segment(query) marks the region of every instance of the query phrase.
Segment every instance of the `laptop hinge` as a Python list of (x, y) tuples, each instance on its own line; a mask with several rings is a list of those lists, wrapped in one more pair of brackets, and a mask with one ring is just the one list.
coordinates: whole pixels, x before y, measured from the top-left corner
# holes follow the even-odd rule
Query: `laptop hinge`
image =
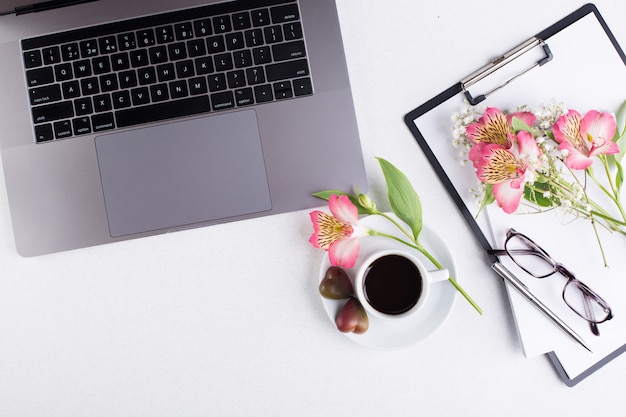
[(46, 1), (23, 6), (18, 6), (12, 11), (3, 14), (10, 14), (15, 13), (15, 15), (19, 15), (49, 10), (64, 7), (85, 3), (91, 2), (97, 0), (56, 0), (52, 1)]

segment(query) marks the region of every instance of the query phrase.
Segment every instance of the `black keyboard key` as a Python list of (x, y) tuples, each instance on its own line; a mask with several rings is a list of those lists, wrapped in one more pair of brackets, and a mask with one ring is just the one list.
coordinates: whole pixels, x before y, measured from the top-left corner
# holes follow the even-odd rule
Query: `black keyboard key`
[(272, 60), (270, 51), (270, 47), (265, 46), (263, 47), (254, 48), (252, 51), (253, 58), (255, 65), (260, 65), (270, 63)]
[(206, 94), (208, 92), (208, 88), (206, 80), (204, 77), (199, 77), (188, 80), (189, 93), (192, 95)]
[(308, 64), (306, 59), (301, 59), (299, 60), (291, 61), (275, 64), (268, 65), (265, 67), (267, 79), (270, 82), (282, 80), (290, 78), (309, 76)]
[(248, 50), (242, 50), (240, 51), (233, 52), (233, 58), (234, 64), (236, 68), (242, 68), (249, 67), (253, 65), (252, 53)]
[(117, 90), (119, 89), (117, 76), (114, 72), (109, 74), (103, 75), (99, 77), (100, 87), (101, 92), (109, 92)]
[(214, 66), (211, 57), (207, 56), (208, 57), (204, 57), (198, 58), (194, 60), (194, 64), (196, 71), (196, 75), (205, 75), (214, 72)]
[(73, 64), (74, 76), (77, 78), (82, 78), (87, 77), (92, 75), (91, 61), (89, 60), (82, 60), (78, 61), (75, 61)]
[(154, 30), (152, 29), (145, 29), (138, 31), (136, 34), (138, 45), (140, 47), (145, 47), (152, 46), (156, 43), (155, 38)]
[(250, 48), (260, 46), (264, 44), (263, 33), (262, 29), (254, 29), (244, 32), (246, 42), (246, 46)]
[(69, 137), (73, 135), (71, 122), (68, 119), (63, 121), (56, 122), (53, 124), (55, 139), (61, 139)]
[(212, 108), (215, 111), (227, 109), (235, 107), (234, 94), (230, 91), (226, 91), (222, 92), (216, 93), (210, 95), (211, 100)]
[(208, 77), (208, 83), (209, 89), (212, 93), (213, 92), (224, 90), (227, 88), (226, 76), (222, 73), (218, 73), (220, 74), (215, 74)]
[(163, 44), (172, 42), (175, 40), (173, 27), (170, 25), (166, 26), (155, 28), (156, 40), (158, 44)]
[(167, 84), (158, 84), (150, 86), (150, 92), (152, 101), (156, 103), (164, 101), (169, 100), (169, 92)]
[(98, 55), (98, 44), (95, 39), (91, 39), (93, 40), (89, 40), (81, 41), (79, 45), (81, 53), (81, 57), (84, 58), (90, 58)]
[(210, 110), (208, 96), (197, 96), (194, 97), (155, 104), (116, 111), (115, 115), (118, 127), (125, 127), (167, 119), (209, 112)]
[(274, 23), (281, 23), (299, 20), (299, 13), (297, 4), (296, 3), (274, 7), (270, 9), (272, 21)]
[(227, 73), (227, 79), (229, 88), (234, 89), (239, 88), (245, 86), (246, 83), (245, 74), (243, 70), (235, 70), (237, 71), (232, 71)]
[(31, 105), (36, 105), (54, 102), (62, 100), (61, 87), (57, 84), (53, 84), (40, 87), (33, 88), (29, 90), (29, 93)]
[(298, 79), (293, 81), (293, 88), (295, 96), (309, 95), (313, 93), (312, 83), (310, 78), (304, 78)]
[(253, 88), (247, 87), (246, 88), (235, 90), (235, 98), (237, 106), (244, 106), (254, 104), (254, 97), (252, 89)]
[(201, 56), (206, 55), (206, 45), (204, 39), (195, 39), (187, 42), (187, 48), (189, 57), (197, 57)]
[(91, 123), (94, 132), (99, 132), (112, 129), (115, 127), (114, 121), (114, 117), (112, 113), (100, 113), (102, 114), (93, 115), (91, 118)]
[(291, 42), (274, 45), (272, 47), (272, 53), (275, 61), (281, 61), (293, 59), (302, 58), (306, 56), (306, 51), (304, 41), (295, 41)]
[(283, 35), (281, 26), (270, 26), (272, 27), (268, 27), (264, 28), (264, 34), (266, 43), (273, 43), (282, 42), (283, 40)]
[(80, 98), (74, 101), (74, 105), (75, 111), (76, 116), (82, 116), (87, 115), (93, 113), (93, 106), (91, 98), (87, 97), (85, 98)]
[(69, 63), (65, 63), (57, 65), (54, 68), (55, 78), (56, 76), (56, 81), (65, 81), (69, 80), (73, 78), (73, 74), (72, 65)]
[(118, 53), (111, 56), (111, 66), (114, 71), (120, 71), (125, 70), (130, 68), (130, 61), (129, 56), (127, 52)]
[(174, 80), (176, 76), (174, 64), (170, 63), (166, 63), (168, 64), (163, 64), (156, 67), (157, 78), (159, 82), (164, 82)]
[(114, 109), (120, 109), (130, 107), (132, 103), (131, 102), (130, 94), (127, 90), (123, 90), (112, 93), (112, 100)]
[(72, 102), (67, 101), (57, 103), (38, 106), (32, 108), (33, 119), (36, 124), (40, 123), (56, 121), (62, 119), (66, 119), (74, 116), (74, 112)]
[(193, 61), (189, 60), (184, 60), (186, 61), (182, 61), (176, 62), (176, 73), (178, 78), (187, 78), (195, 75), (194, 69), (194, 65)]
[(28, 70), (26, 73), (27, 82), (29, 87), (34, 87), (47, 84), (54, 82), (54, 76), (52, 67), (44, 67)]
[(245, 46), (243, 33), (239, 32), (231, 33), (225, 35), (225, 40), (226, 46), (229, 51), (238, 50), (244, 48)]
[(169, 83), (170, 97), (173, 99), (179, 99), (185, 97), (189, 95), (187, 84), (184, 80), (180, 80)]
[(224, 38), (224, 37), (220, 35), (218, 36), (208, 37), (206, 43), (207, 41), (207, 49), (210, 54), (221, 53), (219, 52), (224, 52), (226, 49)]
[(119, 84), (120, 88), (127, 89), (134, 87), (138, 85), (136, 72), (132, 70), (130, 71), (125, 71), (118, 74), (119, 78)]
[(219, 54), (214, 56), (214, 63), (216, 71), (225, 71), (233, 69), (234, 67), (232, 56), (229, 52), (224, 54)]
[(112, 110), (111, 96), (107, 94), (102, 95), (98, 95), (93, 97), (94, 112), (99, 113)]
[(43, 49), (42, 51), (43, 63), (49, 65), (57, 64), (61, 62), (60, 50), (58, 46), (54, 46), (52, 47), (48, 47)]
[(273, 84), (274, 95), (277, 100), (289, 98), (293, 97), (293, 93), (292, 86), (290, 81), (282, 81), (277, 83)]
[(174, 29), (176, 37), (176, 40), (181, 41), (187, 40), (193, 38), (193, 25), (189, 22), (179, 23), (174, 25)]
[(142, 85), (148, 85), (157, 82), (157, 77), (156, 72), (154, 67), (148, 67), (144, 68), (141, 68), (137, 71), (139, 84)]
[(90, 77), (92, 78), (85, 78), (80, 81), (82, 94), (84, 95), (88, 95), (97, 94), (100, 92), (98, 78), (94, 77)]
[(200, 19), (202, 20), (198, 20), (193, 23), (195, 35), (198, 37), (203, 37), (208, 36), (213, 34), (212, 27), (210, 19)]
[(92, 59), (92, 69), (94, 74), (98, 75), (107, 73), (111, 71), (110, 61), (108, 56), (100, 56)]
[(150, 101), (149, 91), (147, 87), (142, 87), (131, 90), (131, 98), (133, 105), (138, 106), (146, 104), (148, 104)]
[(79, 82), (75, 80), (71, 80), (73, 81), (68, 81), (61, 84), (62, 91), (64, 99), (72, 99), (80, 96), (81, 92)]
[(271, 23), (270, 18), (269, 10), (265, 9), (260, 9), (251, 12), (251, 18), (253, 26), (257, 27), (269, 25)]
[(129, 50), (134, 49), (137, 47), (135, 35), (133, 32), (129, 32), (131, 33), (126, 33), (118, 35), (118, 46), (120, 51), (125, 51)]
[(168, 61), (167, 50), (168, 49), (164, 46), (156, 46), (149, 49), (150, 64), (154, 65), (166, 62)]
[(150, 64), (148, 57), (148, 51), (144, 49), (136, 49), (138, 50), (133, 50), (129, 52), (130, 59), (131, 65), (134, 68), (142, 67)]
[(81, 58), (80, 57), (80, 53), (78, 43), (69, 43), (71, 44), (66, 44), (61, 46), (61, 56), (64, 62), (65, 61), (69, 61), (77, 59)]
[(283, 25), (283, 29), (284, 39), (287, 41), (299, 39), (303, 39), (303, 34), (302, 27), (300, 22), (294, 22), (292, 23), (288, 23)]
[(264, 71), (262, 67), (253, 67), (255, 68), (250, 68), (246, 70), (246, 74), (249, 86), (250, 85), (254, 85), (261, 84), (266, 82), (265, 75)]
[(116, 37), (112, 35), (110, 36), (106, 36), (102, 38), (99, 39), (99, 44), (100, 52), (104, 54), (107, 53), (113, 53), (118, 52), (117, 43)]
[(168, 45), (168, 51), (170, 59), (171, 60), (178, 60), (187, 58), (187, 53), (185, 43), (174, 43), (176, 44), (172, 44)]
[(232, 30), (232, 26), (231, 22), (230, 17), (226, 15), (227, 16), (222, 16), (214, 17), (213, 20), (213, 28), (215, 33), (224, 33), (229, 32)]
[(75, 119), (72, 120), (72, 126), (75, 134), (78, 135), (86, 134), (91, 133), (91, 125), (90, 118), (86, 116)]
[(244, 12), (240, 12), (232, 15), (232, 22), (234, 30), (242, 30), (247, 29), (251, 27), (251, 21), (249, 12), (245, 11)]
[(265, 85), (261, 85), (254, 87), (254, 91), (255, 97), (257, 103), (261, 103), (271, 101), (273, 100), (273, 97), (272, 86), (268, 84), (263, 84)]
[(39, 50), (33, 50), (35, 51), (30, 51), (24, 52), (23, 57), (24, 55), (24, 63), (26, 68), (33, 68), (41, 66), (43, 63), (43, 61), (41, 53)]
[(53, 140), (54, 136), (53, 129), (51, 124), (47, 123), (48, 124), (44, 124), (35, 126), (35, 138), (37, 143)]

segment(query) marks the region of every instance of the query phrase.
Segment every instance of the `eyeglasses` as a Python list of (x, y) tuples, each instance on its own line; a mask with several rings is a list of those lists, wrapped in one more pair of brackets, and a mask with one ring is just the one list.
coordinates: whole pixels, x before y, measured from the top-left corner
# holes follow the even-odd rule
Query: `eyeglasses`
[(558, 272), (565, 277), (567, 281), (562, 292), (562, 298), (572, 311), (589, 322), (592, 333), (599, 335), (597, 324), (610, 320), (613, 316), (610, 306), (599, 295), (578, 279), (562, 264), (556, 261), (543, 249), (528, 237), (510, 228), (507, 234), (503, 250), (493, 250), (489, 252), (494, 255), (508, 255), (514, 263), (531, 276), (541, 279), (548, 277)]

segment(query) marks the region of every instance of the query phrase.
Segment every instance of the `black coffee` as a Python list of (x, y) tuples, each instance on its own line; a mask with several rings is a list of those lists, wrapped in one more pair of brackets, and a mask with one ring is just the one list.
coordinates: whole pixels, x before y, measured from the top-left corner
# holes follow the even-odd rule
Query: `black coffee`
[(363, 287), (366, 299), (372, 307), (383, 313), (393, 315), (401, 314), (411, 309), (418, 301), (422, 291), (422, 277), (417, 267), (411, 260), (399, 255), (386, 255), (374, 261), (365, 272)]

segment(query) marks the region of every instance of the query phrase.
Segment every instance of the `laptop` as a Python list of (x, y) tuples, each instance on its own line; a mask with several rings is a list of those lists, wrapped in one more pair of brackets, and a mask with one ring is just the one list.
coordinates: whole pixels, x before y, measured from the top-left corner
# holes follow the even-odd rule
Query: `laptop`
[(3, 0), (0, 7), (0, 149), (17, 252), (27, 257), (198, 227), (305, 209), (321, 204), (311, 193), (325, 189), (368, 189), (337, 13), (334, 0), (68, 0), (29, 5), (19, 1)]

